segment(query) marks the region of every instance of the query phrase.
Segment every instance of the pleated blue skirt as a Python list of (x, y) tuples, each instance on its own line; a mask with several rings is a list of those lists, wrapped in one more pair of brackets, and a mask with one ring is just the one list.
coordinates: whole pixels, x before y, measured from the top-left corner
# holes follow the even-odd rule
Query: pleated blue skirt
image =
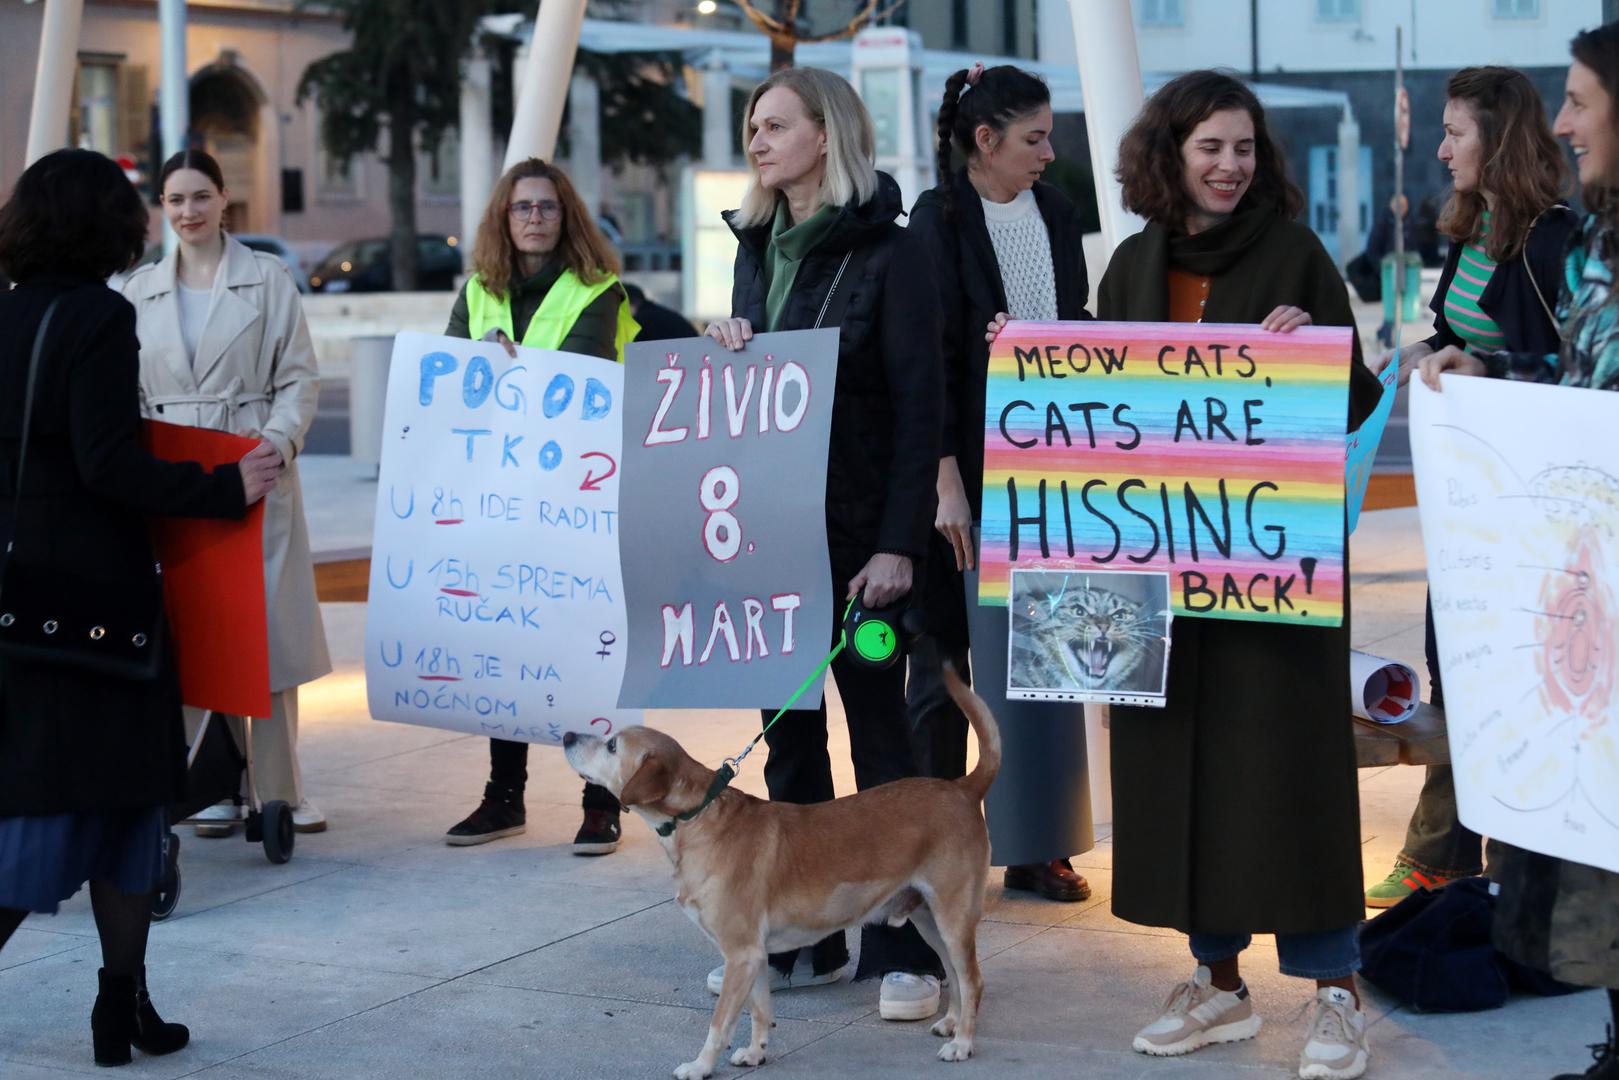
[(163, 806), (143, 809), (64, 813), (48, 815), (0, 817), (0, 907), (53, 914), (89, 880), (108, 881), (120, 892), (136, 895), (155, 891), (162, 873), (162, 842), (167, 828)]

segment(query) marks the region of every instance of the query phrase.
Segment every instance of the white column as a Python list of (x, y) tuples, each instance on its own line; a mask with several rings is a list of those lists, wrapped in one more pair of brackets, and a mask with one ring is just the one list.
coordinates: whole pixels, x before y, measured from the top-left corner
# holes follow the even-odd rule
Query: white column
[(1122, 239), (1140, 230), (1144, 223), (1138, 216), (1125, 212), (1120, 204), (1120, 186), (1114, 174), (1119, 142), (1143, 103), (1142, 81), (1129, 0), (1069, 0), (1101, 226), (1108, 257)]
[(259, 109), (259, 136), (256, 165), (256, 183), (260, 196), (252, 212), (256, 220), (255, 231), (273, 234), (282, 233), (282, 218), (281, 129), (279, 111), (272, 100), (266, 100)]
[(733, 144), (735, 137), (730, 106), (732, 82), (730, 73), (718, 53), (712, 55), (703, 70), (702, 87), (703, 141), (702, 146), (703, 166), (713, 169), (731, 168), (733, 162)]
[(459, 241), (463, 259), (469, 262), (485, 203), (494, 185), (494, 155), (491, 122), (491, 62), (481, 50), (475, 50), (468, 62), (462, 83), (459, 113), (459, 178), (461, 221)]
[(1358, 172), (1360, 138), (1358, 125), (1350, 108), (1346, 105), (1338, 130), (1337, 171), (1338, 247), (1338, 259), (1340, 267), (1346, 266), (1361, 250), (1362, 245), (1358, 227), (1360, 178)]
[[(186, 13), (185, 0), (159, 0), (161, 64), (159, 108), (162, 154), (164, 160), (185, 148), (189, 125), (189, 88), (186, 31)], [(162, 228), (165, 252), (170, 254), (178, 248), (178, 238), (172, 229)]]
[(599, 214), (601, 207), (601, 133), (600, 90), (597, 81), (587, 73), (575, 73), (569, 83), (570, 154), (569, 161), (569, 176), (591, 216)]
[(530, 157), (549, 160), (554, 154), (568, 85), (575, 59), (586, 0), (543, 0), (537, 14), (524, 66), (504, 168)]
[(26, 164), (31, 164), (43, 156), (63, 147), (67, 134), (83, 5), (83, 0), (45, 0), (26, 151)]

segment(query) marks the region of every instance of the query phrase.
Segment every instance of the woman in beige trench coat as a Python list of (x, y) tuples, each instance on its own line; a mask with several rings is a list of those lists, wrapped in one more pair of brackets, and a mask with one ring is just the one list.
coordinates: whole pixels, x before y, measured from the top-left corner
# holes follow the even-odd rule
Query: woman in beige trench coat
[[(137, 311), (143, 415), (149, 419), (251, 435), (271, 444), (286, 466), (282, 478), (265, 501), (263, 550), (267, 603), (272, 716), (254, 719), (252, 731), (255, 783), (260, 800), (283, 799), (293, 808), (294, 826), (300, 833), (324, 830), (326, 819), (304, 796), (296, 749), (298, 720), (297, 688), (332, 669), (318, 603), (296, 460), (317, 405), (318, 369), (296, 287), (285, 267), (273, 256), (256, 253), (222, 232), (227, 196), (218, 164), (205, 152), (187, 149), (165, 163), (159, 181), (166, 218), (182, 239), (179, 250), (131, 275), (121, 290)], [(200, 814), (199, 835), (228, 835), (239, 813), (234, 805), (222, 804)], [(201, 712), (187, 709), (188, 728), (194, 730)]]

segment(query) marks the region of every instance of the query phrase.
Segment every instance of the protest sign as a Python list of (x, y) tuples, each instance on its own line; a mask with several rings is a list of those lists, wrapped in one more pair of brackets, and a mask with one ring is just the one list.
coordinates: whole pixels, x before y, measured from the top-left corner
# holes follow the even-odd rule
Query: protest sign
[[(259, 501), (240, 520), (160, 517), (152, 520), (153, 544), (163, 569), (165, 608), (184, 704), (237, 716), (269, 717), (271, 705), (263, 550), (264, 501)], [(168, 461), (194, 461), (208, 468), (239, 461), (258, 441), (221, 431), (144, 420), (140, 439), (150, 454)]]
[[(779, 708), (811, 674), (831, 644), (834, 600), (825, 525), (825, 478), (837, 364), (838, 332), (824, 329), (756, 335), (741, 352), (729, 352), (710, 338), (632, 344), (626, 351), (622, 543), (628, 626), (628, 656), (621, 706)], [(820, 701), (819, 679), (800, 701), (807, 708)]]
[(1399, 367), (1399, 351), (1397, 347), (1379, 379), (1382, 390), (1377, 406), (1359, 428), (1346, 436), (1346, 468), (1345, 491), (1348, 532), (1354, 532), (1369, 483), (1378, 448), (1396, 397)]
[(991, 352), (987, 379), (980, 603), (1006, 604), (1011, 567), (1073, 568), (1088, 571), (1158, 569), (1168, 572), (1175, 614), (1337, 626), (1343, 618), (1345, 424), (1352, 329), (1319, 326), (1276, 335), (1251, 326), (1173, 323), (1013, 322), (1000, 334)]
[(1411, 381), (1411, 429), (1416, 483), (1443, 682), (1447, 725), (1459, 815), (1470, 829), (1527, 849), (1619, 872), (1619, 464), (1611, 450), (1619, 423), (1619, 393), (1446, 375), (1441, 394)]
[(565, 353), (520, 349), (515, 360), (496, 345), (408, 332), (397, 336), (391, 363), (372, 555), (366, 638), (367, 695), (373, 717), (522, 741), (556, 743), (568, 731), (607, 733), (640, 717), (616, 706), (623, 669), (625, 626), (618, 549), (618, 499), (623, 372), (617, 363)]

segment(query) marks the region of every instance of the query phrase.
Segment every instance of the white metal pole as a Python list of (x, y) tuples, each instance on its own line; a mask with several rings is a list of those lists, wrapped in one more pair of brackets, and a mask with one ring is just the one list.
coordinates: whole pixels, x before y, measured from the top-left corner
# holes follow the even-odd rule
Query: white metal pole
[(601, 208), (601, 182), (602, 178), (600, 89), (596, 79), (583, 72), (577, 72), (569, 83), (570, 152), (569, 159), (569, 175), (591, 216), (599, 215)]
[(707, 62), (702, 74), (703, 114), (703, 166), (710, 168), (730, 168), (733, 163), (733, 146), (736, 135), (732, 122), (731, 105), (731, 73), (717, 52)]
[[(160, 94), (159, 107), (162, 155), (165, 160), (186, 147), (189, 128), (189, 89), (186, 32), (186, 0), (159, 0), (161, 59)], [(165, 253), (171, 253), (177, 248), (178, 238), (172, 229), (164, 228), (163, 232)]]
[(529, 157), (549, 160), (554, 154), (587, 0), (543, 0), (537, 14), (530, 42), (503, 169)]
[(76, 65), (77, 48), (84, 0), (45, 0), (26, 152), (26, 164), (31, 164), (46, 154), (63, 147), (68, 135), (69, 110)]
[(1122, 209), (1119, 185), (1115, 175), (1119, 142), (1143, 104), (1143, 87), (1129, 0), (1069, 0), (1103, 239), (1108, 258), (1121, 240), (1143, 228), (1143, 219)]
[[(1360, 129), (1351, 108), (1346, 104), (1338, 129), (1337, 173), (1338, 255), (1339, 266), (1344, 267), (1361, 251), (1361, 239), (1359, 231), (1359, 191), (1362, 180), (1359, 174)], [(1372, 178), (1366, 177), (1365, 182), (1369, 183)]]
[(461, 231), (458, 240), (463, 259), (470, 263), (474, 244), (485, 203), (494, 185), (493, 167), (494, 157), (491, 118), (491, 62), (481, 50), (476, 50), (468, 63), (465, 77), (462, 83), (459, 114), (459, 143), (461, 218)]

